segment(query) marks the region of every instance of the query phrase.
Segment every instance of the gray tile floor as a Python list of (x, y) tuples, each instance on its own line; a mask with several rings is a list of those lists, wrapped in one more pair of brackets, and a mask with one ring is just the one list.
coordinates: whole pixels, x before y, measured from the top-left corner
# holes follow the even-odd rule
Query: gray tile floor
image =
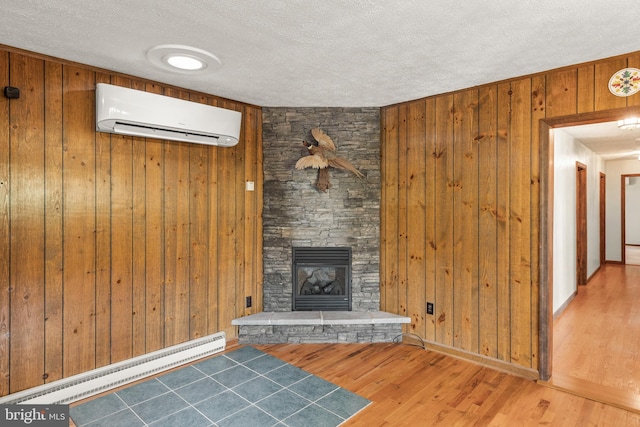
[(239, 426), (243, 427), (280, 426), (322, 427), (337, 426), (367, 406), (370, 401), (251, 347), (243, 347), (237, 350), (211, 358), (70, 408), (71, 419), (79, 426), (132, 427), (141, 426), (164, 427), (224, 427)]

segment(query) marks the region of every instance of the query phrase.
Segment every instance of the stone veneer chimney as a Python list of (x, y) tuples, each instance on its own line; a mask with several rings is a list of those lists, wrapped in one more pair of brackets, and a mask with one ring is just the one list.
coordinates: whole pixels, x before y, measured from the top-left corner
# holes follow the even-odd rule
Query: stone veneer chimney
[[(380, 292), (379, 269), (380, 195), (380, 108), (263, 108), (264, 200), (263, 224), (264, 236), (264, 311), (290, 311), (292, 307), (292, 247), (352, 247), (352, 311), (379, 311)], [(294, 164), (308, 150), (301, 145), (303, 140), (312, 141), (310, 130), (319, 126), (337, 145), (337, 155), (346, 158), (365, 175), (366, 179), (359, 179), (347, 171), (332, 168), (329, 173), (332, 186), (326, 193), (319, 192), (315, 186), (318, 171), (314, 169), (296, 170)]]

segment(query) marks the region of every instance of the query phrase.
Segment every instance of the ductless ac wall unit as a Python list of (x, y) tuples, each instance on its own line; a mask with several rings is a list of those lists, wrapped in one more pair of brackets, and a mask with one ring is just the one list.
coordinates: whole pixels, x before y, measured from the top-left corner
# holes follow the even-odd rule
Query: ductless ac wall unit
[(137, 90), (107, 84), (99, 83), (96, 88), (96, 130), (103, 132), (202, 144), (228, 147), (235, 146), (239, 140), (241, 124), (241, 116), (240, 112)]

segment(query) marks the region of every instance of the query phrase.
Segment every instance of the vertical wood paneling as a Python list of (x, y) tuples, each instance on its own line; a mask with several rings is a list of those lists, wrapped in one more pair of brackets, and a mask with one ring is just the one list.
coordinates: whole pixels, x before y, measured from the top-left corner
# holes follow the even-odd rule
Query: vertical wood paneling
[(257, 274), (258, 246), (262, 247), (261, 239), (258, 241), (256, 232), (257, 228), (257, 215), (256, 217), (257, 206), (254, 195), (257, 190), (256, 183), (258, 173), (256, 168), (258, 151), (260, 145), (257, 140), (257, 131), (258, 123), (255, 110), (250, 107), (244, 108), (244, 136), (243, 140), (245, 145), (244, 156), (244, 178), (245, 182), (254, 182), (254, 188), (253, 193), (245, 189), (244, 194), (244, 200), (245, 222), (243, 227), (244, 231), (244, 244), (245, 268), (243, 281), (244, 283), (244, 296), (251, 296), (252, 300), (252, 308), (244, 308), (244, 315), (249, 315), (261, 311), (261, 301), (258, 297), (258, 278)]
[[(217, 250), (218, 316), (217, 322), (220, 328), (228, 334), (233, 334), (229, 326), (236, 308), (236, 292), (226, 284), (233, 283), (235, 276), (235, 233), (232, 228), (234, 220), (233, 213), (228, 210), (222, 209), (218, 211), (218, 220), (216, 244), (218, 248)], [(233, 169), (235, 163), (231, 151), (218, 150), (218, 170), (219, 176), (218, 180), (227, 183), (232, 183), (235, 176)], [(233, 187), (230, 185), (218, 186), (218, 202), (225, 200), (232, 205), (235, 201)]]
[(164, 142), (164, 153), (163, 153), (165, 169), (163, 188), (164, 188), (164, 203), (163, 207), (164, 215), (164, 243), (165, 247), (164, 254), (164, 281), (165, 285), (164, 292), (164, 338), (166, 346), (175, 345), (178, 341), (176, 335), (178, 334), (177, 327), (179, 313), (176, 313), (180, 298), (176, 283), (177, 279), (178, 249), (178, 199), (179, 161), (177, 152), (179, 143)]
[(95, 213), (96, 194), (95, 185), (95, 76), (93, 72), (83, 69), (65, 65), (63, 76), (64, 91), (63, 112), (63, 176), (64, 278), (64, 337), (63, 341), (64, 363), (64, 375), (68, 376), (93, 369), (95, 365), (95, 307), (96, 251), (94, 232), (96, 228)]
[[(627, 60), (627, 67), (636, 68), (640, 68), (640, 53), (636, 53), (629, 56)], [(631, 96), (626, 98), (627, 102), (627, 106), (631, 107), (632, 106), (636, 106), (640, 105), (640, 96)]]
[[(165, 194), (164, 185), (164, 176), (165, 166), (163, 145), (161, 141), (154, 139), (146, 139), (144, 143), (145, 149), (145, 180), (144, 185), (146, 218), (145, 223), (145, 249), (146, 263), (145, 278), (146, 282), (145, 291), (145, 325), (146, 352), (150, 352), (163, 348), (165, 344), (165, 309), (164, 305), (165, 297), (165, 280), (164, 276), (165, 266), (165, 257), (164, 198)], [(146, 89), (150, 93), (163, 94), (163, 88), (157, 85), (147, 84)]]
[[(137, 356), (146, 353), (147, 349), (146, 324), (146, 301), (147, 285), (145, 280), (146, 268), (146, 246), (145, 242), (146, 206), (146, 194), (143, 190), (145, 186), (146, 162), (145, 138), (132, 137), (132, 146), (132, 210), (132, 279), (133, 283), (132, 294), (132, 332), (133, 336), (132, 351), (132, 356)], [(140, 81), (132, 81), (132, 88), (143, 91), (146, 85)]]
[[(425, 133), (426, 137), (425, 146), (425, 198), (426, 202), (425, 213), (425, 246), (426, 250), (425, 255), (425, 306), (427, 302), (435, 303), (436, 298), (436, 273), (437, 235), (436, 212), (437, 212), (435, 184), (437, 155), (436, 154), (436, 117), (435, 98), (425, 100)], [(436, 314), (435, 310), (433, 315), (428, 315), (425, 324), (425, 339), (435, 342), (436, 326)], [(426, 313), (426, 307), (424, 309)]]
[(256, 219), (255, 226), (255, 253), (254, 266), (256, 279), (254, 289), (254, 297), (256, 302), (255, 311), (263, 311), (263, 292), (262, 292), (264, 280), (262, 263), (263, 255), (263, 222), (262, 218), (263, 214), (264, 177), (263, 172), (262, 115), (261, 109), (254, 107), (248, 107), (252, 112), (252, 116), (254, 119), (254, 126), (251, 131), (246, 133), (246, 138), (250, 138), (250, 132), (253, 136), (253, 141), (256, 151), (254, 168), (255, 194), (255, 209), (254, 214)]
[[(407, 156), (409, 155), (407, 145), (407, 123), (410, 119), (408, 116), (408, 104), (399, 105), (398, 138), (398, 159), (397, 163), (398, 175), (398, 208), (397, 212), (398, 230), (397, 237), (398, 252), (400, 259), (398, 265), (397, 280), (398, 314), (407, 316), (407, 292), (408, 268), (409, 264), (408, 259), (407, 236), (408, 232), (407, 205)], [(409, 325), (403, 325), (403, 331), (407, 331)]]
[(595, 69), (593, 64), (582, 66), (577, 69), (577, 113), (584, 113), (593, 111), (595, 104)]
[(132, 137), (111, 135), (111, 164), (110, 213), (111, 225), (111, 306), (111, 330), (118, 333), (111, 333), (111, 363), (117, 362), (132, 357), (133, 341), (133, 324), (132, 320), (133, 302), (133, 226), (132, 163), (133, 156), (132, 143)]
[(530, 202), (531, 186), (531, 86), (531, 79), (522, 79), (512, 83), (511, 87), (513, 94), (511, 98), (512, 117), (510, 129), (510, 164), (511, 171), (510, 194), (510, 212), (509, 217), (511, 249), (509, 262), (511, 267), (510, 282), (511, 334), (511, 355), (509, 361), (522, 366), (531, 367), (532, 354), (531, 309), (531, 206)]
[(44, 182), (44, 135), (41, 130), (44, 126), (44, 61), (12, 54), (10, 67), (11, 85), (22, 89), (26, 95), (11, 103), (10, 116), (11, 123), (9, 152), (10, 174), (10, 253), (11, 325), (21, 328), (22, 333), (12, 337), (9, 356), (11, 360), (22, 360), (21, 364), (10, 368), (10, 391), (14, 392), (43, 382), (44, 354), (44, 286), (45, 273), (44, 258)]
[(578, 74), (575, 69), (569, 69), (550, 73), (547, 77), (546, 93), (547, 105), (547, 114), (550, 116), (559, 116), (572, 114), (576, 113), (577, 103), (577, 84)]
[[(112, 309), (111, 314), (111, 330), (119, 332), (111, 334), (111, 363), (117, 362), (132, 357), (133, 353), (133, 258), (133, 138), (128, 136), (111, 135), (111, 177), (110, 208), (111, 230), (111, 294)], [(116, 78), (112, 83), (120, 86), (131, 87), (130, 79)]]
[(531, 317), (530, 326), (532, 337), (531, 367), (535, 369), (539, 367), (539, 338), (538, 327), (539, 323), (540, 285), (540, 256), (539, 251), (541, 238), (540, 221), (541, 190), (540, 181), (541, 168), (540, 125), (540, 120), (545, 117), (545, 107), (546, 103), (544, 86), (545, 82), (543, 75), (532, 78), (532, 91), (531, 144), (530, 154), (531, 160), (531, 186), (530, 191), (531, 197), (530, 201), (531, 211), (531, 240), (530, 244), (531, 262)]
[[(189, 340), (189, 269), (190, 265), (189, 252), (190, 237), (189, 232), (189, 161), (190, 145), (185, 143), (174, 143), (166, 142), (165, 147), (165, 189), (167, 193), (165, 197), (165, 320), (165, 345), (172, 345)], [(167, 89), (165, 95), (188, 100), (188, 93), (174, 89)]]
[(509, 130), (511, 121), (511, 96), (512, 92), (510, 83), (498, 84), (497, 97), (497, 162), (496, 195), (497, 240), (498, 244), (496, 257), (497, 299), (496, 303), (497, 317), (497, 358), (506, 361), (510, 360), (510, 353), (511, 313), (509, 305), (511, 299), (510, 294), (510, 229), (509, 224), (510, 202), (510, 180), (512, 172), (510, 166), (510, 134)]
[(59, 125), (62, 121), (62, 102), (63, 98), (62, 83), (62, 65), (49, 62), (45, 62), (45, 168), (45, 322), (45, 382), (55, 381), (63, 377), (63, 356), (60, 344), (63, 339), (63, 279), (62, 268), (63, 264), (62, 237), (62, 164), (63, 149), (62, 142), (62, 129)]
[[(218, 327), (232, 337), (235, 329), (231, 326), (231, 321), (234, 317), (237, 309), (237, 289), (228, 285), (235, 282), (237, 273), (236, 244), (236, 217), (237, 213), (235, 209), (237, 192), (236, 173), (236, 148), (231, 149), (218, 149), (217, 160), (218, 181), (226, 184), (218, 186), (218, 223), (217, 227), (218, 263)], [(224, 103), (222, 107), (228, 107)]]
[[(10, 305), (11, 298), (10, 289), (10, 270), (9, 266), (10, 246), (9, 214), (10, 210), (9, 197), (10, 199), (9, 160), (10, 152), (9, 148), (10, 140), (9, 99), (5, 97), (0, 97), (0, 260), (6, 260), (0, 263), (0, 396), (9, 394), (10, 344), (10, 318), (11, 314)], [(0, 83), (2, 87), (9, 86), (9, 52), (0, 51)]]
[[(233, 283), (244, 283), (246, 266), (244, 229), (247, 214), (244, 202), (246, 197), (245, 182), (244, 176), (245, 172), (244, 164), (246, 151), (244, 145), (238, 145), (233, 147), (235, 164), (233, 168), (235, 172), (234, 178), (236, 199), (235, 200), (235, 212), (232, 229), (235, 230), (234, 237), (234, 257), (236, 261), (235, 268), (235, 275)], [(245, 306), (245, 286), (239, 286), (234, 288), (236, 309), (233, 316), (236, 317), (235, 313), (240, 313), (244, 312)], [(242, 109), (238, 104), (229, 101), (225, 101), (225, 107), (232, 110), (241, 111)], [(241, 126), (240, 139), (243, 140), (245, 131)]]
[[(252, 269), (245, 267), (250, 266), (254, 256), (253, 246), (255, 242), (253, 238), (254, 234), (252, 232), (255, 223), (253, 199), (252, 195), (247, 189), (247, 182), (252, 181), (255, 187), (253, 168), (250, 166), (254, 163), (255, 155), (254, 147), (255, 141), (250, 137), (244, 137), (243, 141), (247, 145), (243, 151), (244, 158), (242, 163), (238, 166), (238, 170), (243, 172), (238, 178), (238, 183), (243, 195), (242, 202), (244, 214), (243, 222), (239, 228), (243, 230), (242, 241), (242, 254), (244, 255), (243, 270), (242, 272), (243, 276), (241, 282), (245, 284), (245, 288), (240, 291), (240, 307), (245, 314), (252, 314), (255, 309), (246, 307), (246, 297), (251, 296), (253, 306), (255, 298), (253, 286), (250, 285), (256, 281)], [(245, 135), (252, 133), (248, 128), (253, 127), (253, 116), (248, 108), (243, 108), (243, 114), (245, 118), (242, 134)]]
[[(237, 333), (230, 320), (244, 314), (243, 296), (262, 294), (262, 220), (262, 172), (261, 109), (176, 89), (165, 89), (160, 85), (22, 54), (0, 51), (0, 83), (21, 88), (21, 99), (0, 98), (0, 254), (0, 287), (4, 295), (0, 299), (0, 396), (31, 387), (221, 330), (232, 340)], [(234, 149), (113, 135), (95, 132), (95, 82), (105, 82), (226, 107), (244, 111), (241, 141)], [(244, 192), (244, 181), (254, 179), (258, 191)], [(9, 66), (15, 79), (9, 82)]]
[(453, 232), (453, 280), (455, 284), (453, 314), (454, 346), (473, 352), (478, 351), (478, 248), (478, 214), (477, 196), (478, 174), (478, 153), (476, 140), (477, 130), (478, 93), (476, 89), (454, 94), (453, 175), (453, 196), (454, 225)]
[(436, 285), (434, 313), (436, 317), (436, 340), (448, 346), (453, 346), (453, 308), (454, 304), (453, 297), (455, 292), (453, 278), (453, 183), (453, 163), (454, 159), (453, 144), (453, 95), (436, 97), (436, 138), (435, 193), (436, 215)]
[[(220, 308), (219, 295), (219, 280), (218, 276), (219, 264), (218, 218), (219, 202), (220, 198), (218, 188), (218, 171), (219, 165), (218, 156), (219, 148), (210, 150), (208, 159), (209, 163), (208, 184), (209, 203), (208, 224), (209, 228), (208, 257), (209, 262), (208, 273), (208, 305), (209, 309), (208, 314), (208, 332), (212, 333), (220, 330), (219, 312)], [(211, 105), (217, 106), (217, 100), (211, 100)]]
[(408, 104), (407, 139), (407, 220), (408, 227), (407, 234), (407, 286), (407, 315), (412, 319), (408, 331), (422, 337), (425, 336), (426, 329), (425, 325), (426, 281), (426, 268), (425, 264), (426, 254), (426, 194), (425, 190), (426, 172), (425, 110), (426, 106), (425, 101), (417, 101)]
[(497, 276), (497, 255), (498, 251), (497, 230), (497, 176), (498, 172), (497, 155), (497, 86), (490, 86), (479, 89), (478, 150), (479, 163), (478, 180), (478, 229), (479, 237), (478, 256), (479, 278), (479, 353), (492, 358), (497, 358), (497, 317), (498, 313), (497, 300), (498, 281)]
[[(95, 330), (96, 334), (95, 351), (96, 368), (111, 364), (112, 356), (111, 344), (112, 338), (112, 258), (111, 233), (112, 229), (111, 212), (111, 136), (106, 133), (95, 133), (95, 152), (96, 172), (95, 189), (96, 193), (95, 200), (95, 211), (96, 231), (95, 235), (96, 253), (95, 310)], [(99, 72), (96, 76), (96, 83), (111, 83), (111, 76)]]
[(398, 251), (398, 219), (397, 215), (398, 203), (398, 118), (398, 107), (390, 107), (385, 111), (383, 124), (384, 134), (381, 150), (383, 157), (381, 164), (382, 188), (381, 206), (386, 207), (381, 216), (381, 237), (384, 250), (380, 253), (385, 267), (381, 270), (381, 302), (383, 309), (392, 312), (398, 312), (399, 308), (397, 289), (397, 272), (399, 268)]
[(208, 291), (208, 250), (209, 224), (207, 220), (209, 205), (207, 186), (208, 182), (208, 155), (209, 151), (206, 146), (195, 145), (190, 147), (189, 160), (189, 197), (190, 229), (189, 233), (190, 241), (189, 298), (189, 336), (193, 339), (207, 335), (208, 323), (207, 311)]

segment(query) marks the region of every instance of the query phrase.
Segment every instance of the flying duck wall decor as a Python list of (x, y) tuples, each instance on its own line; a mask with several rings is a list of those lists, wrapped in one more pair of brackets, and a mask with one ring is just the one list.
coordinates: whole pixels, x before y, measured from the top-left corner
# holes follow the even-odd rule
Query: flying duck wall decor
[(310, 131), (316, 142), (309, 143), (303, 140), (303, 144), (308, 150), (308, 155), (302, 157), (296, 163), (295, 168), (299, 170), (307, 168), (311, 168), (318, 169), (318, 179), (316, 185), (320, 191), (325, 192), (331, 187), (329, 176), (329, 167), (333, 167), (351, 172), (359, 178), (363, 178), (365, 176), (347, 160), (336, 155), (336, 146), (332, 139), (319, 128), (315, 128)]

